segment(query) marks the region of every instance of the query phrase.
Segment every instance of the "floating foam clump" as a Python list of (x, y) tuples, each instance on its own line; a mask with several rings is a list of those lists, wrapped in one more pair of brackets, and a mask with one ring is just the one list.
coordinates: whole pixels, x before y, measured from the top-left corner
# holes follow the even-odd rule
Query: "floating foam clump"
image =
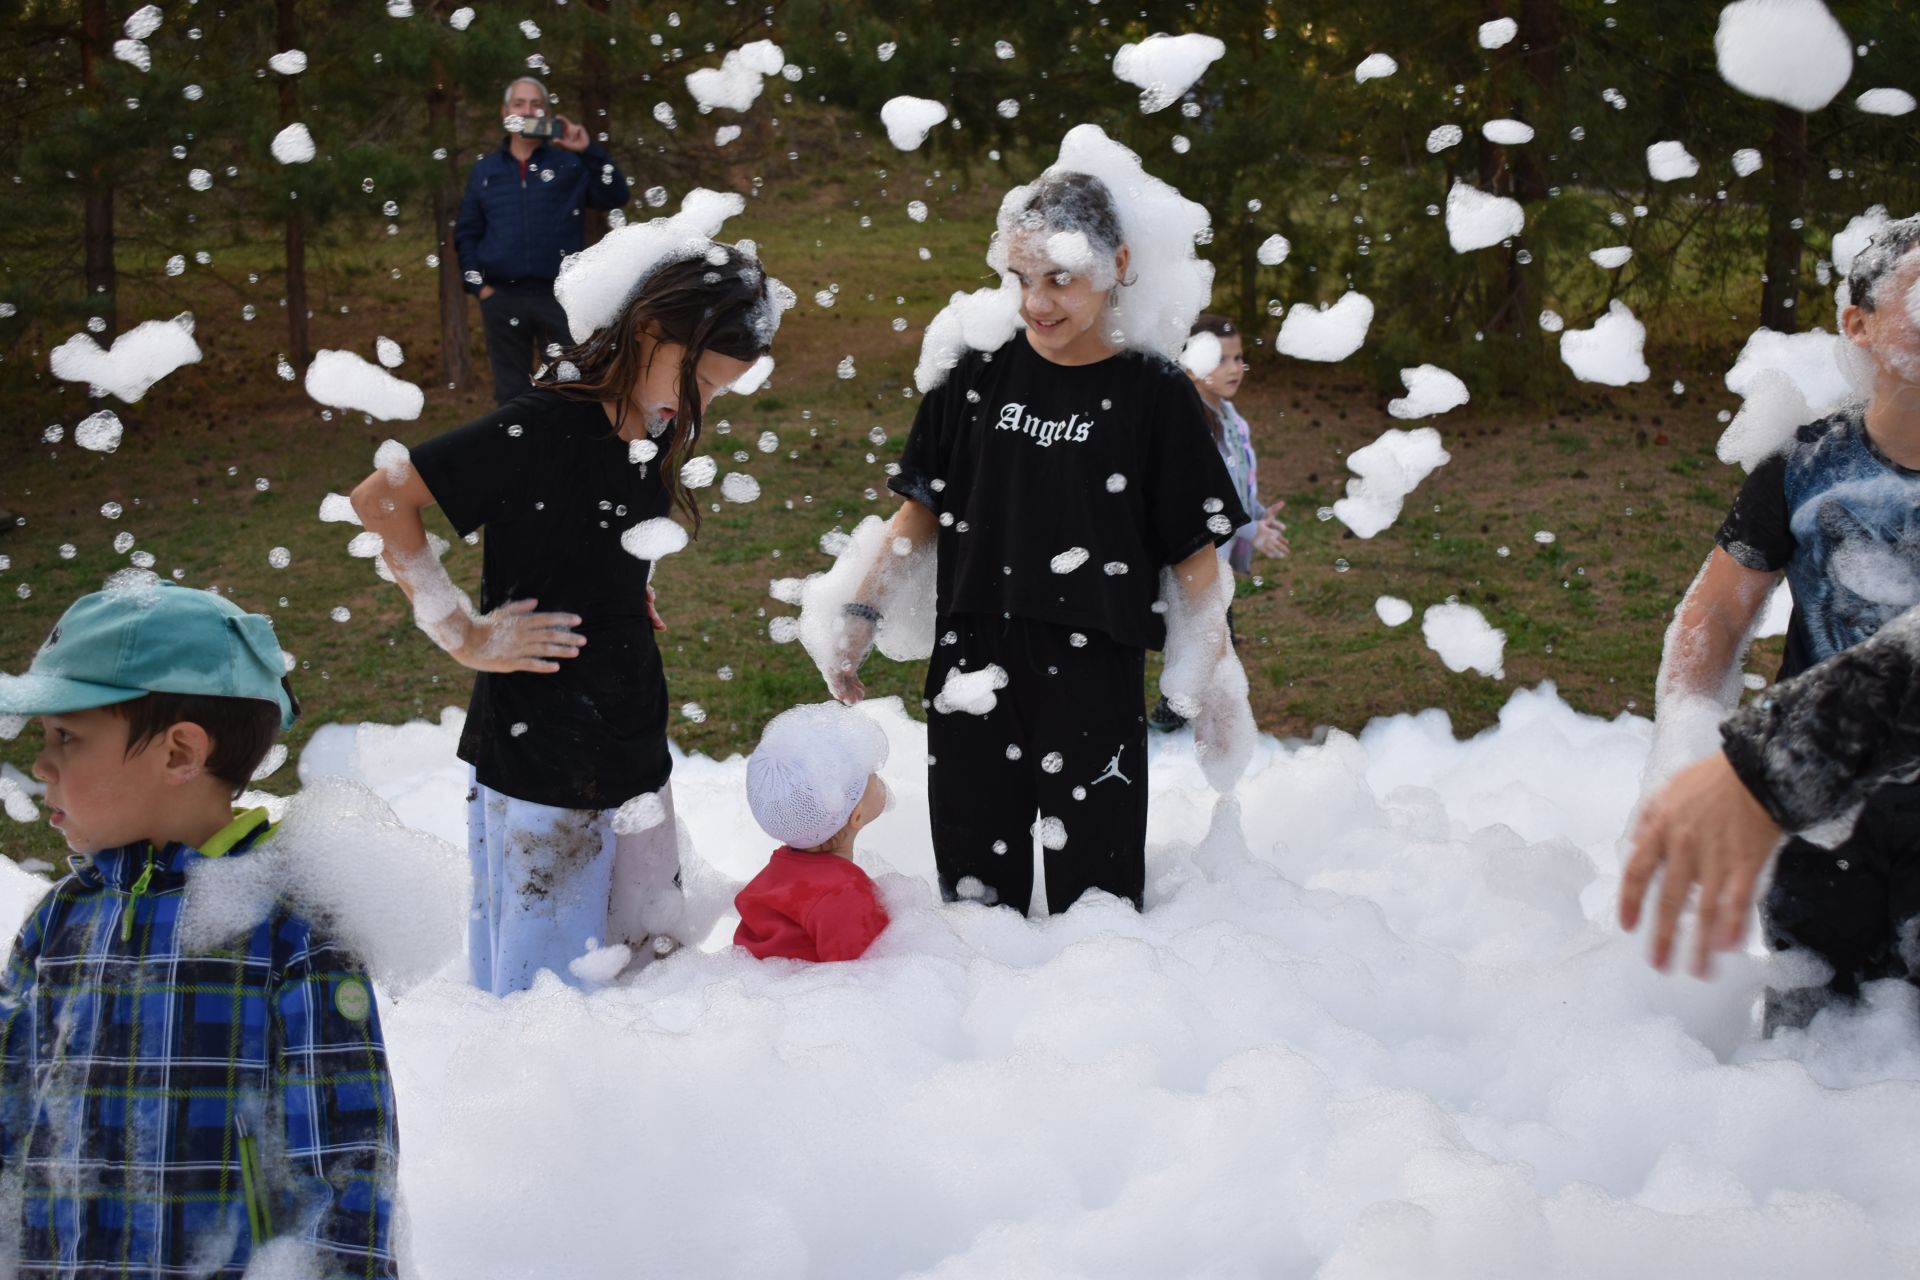
[(290, 49), (272, 55), (268, 61), (269, 68), (278, 74), (290, 76), (301, 74), (307, 69), (308, 63), (307, 55), (299, 49)]
[(721, 109), (744, 111), (750, 108), (762, 92), (764, 78), (782, 73), (785, 60), (783, 50), (772, 41), (761, 39), (727, 52), (720, 67), (696, 70), (686, 77), (687, 90), (703, 111)]
[(1913, 112), (1916, 108), (1916, 100), (1913, 94), (1897, 88), (1884, 87), (1867, 90), (1856, 98), (1856, 107), (1864, 113), (1890, 116), (1902, 116)]
[(930, 130), (948, 118), (948, 108), (942, 103), (928, 99), (903, 95), (894, 97), (884, 104), (881, 111), (881, 119), (892, 145), (903, 151), (914, 151), (921, 145)]
[(1445, 603), (1428, 608), (1422, 618), (1422, 634), (1427, 644), (1451, 671), (1462, 672), (1470, 669), (1489, 678), (1502, 678), (1505, 633), (1489, 624), (1478, 609), (1459, 603)]
[(77, 333), (50, 352), (50, 371), (61, 380), (87, 383), (93, 396), (112, 394), (126, 403), (138, 402), (154, 384), (184, 365), (199, 362), (202, 353), (193, 336), (193, 323), (190, 314), (166, 321), (146, 321), (120, 336), (104, 351), (89, 333)]
[(1490, 50), (1501, 48), (1510, 43), (1518, 34), (1518, 22), (1511, 18), (1501, 18), (1482, 23), (1477, 30), (1477, 42), (1480, 48)]
[(1350, 291), (1329, 307), (1318, 308), (1306, 303), (1295, 304), (1289, 311), (1275, 341), (1275, 351), (1295, 358), (1319, 362), (1335, 362), (1346, 359), (1363, 345), (1375, 311), (1373, 302), (1363, 294)]
[(1348, 454), (1347, 464), (1356, 476), (1347, 482), (1346, 496), (1333, 503), (1333, 514), (1361, 539), (1371, 538), (1392, 525), (1400, 514), (1406, 497), (1433, 471), (1450, 461), (1438, 431), (1427, 426), (1409, 431), (1389, 429), (1370, 444)]
[(1517, 120), (1503, 118), (1489, 121), (1482, 125), (1482, 133), (1487, 140), (1500, 145), (1521, 145), (1533, 141), (1536, 131), (1529, 125)]
[(1375, 612), (1382, 623), (1388, 627), (1397, 628), (1411, 619), (1413, 611), (1411, 604), (1403, 599), (1391, 596), (1380, 596), (1375, 601)]
[(1823, 109), (1845, 86), (1852, 73), (1854, 50), (1852, 41), (1821, 0), (1737, 0), (1722, 9), (1714, 43), (1719, 73), (1728, 84), (1744, 93), (1808, 112)]
[(1645, 152), (1650, 175), (1655, 181), (1664, 182), (1678, 181), (1696, 176), (1700, 168), (1698, 160), (1690, 154), (1681, 142), (1668, 140), (1650, 145)]
[(270, 151), (275, 160), (285, 165), (311, 162), (317, 154), (316, 144), (306, 124), (296, 122), (281, 129), (271, 141)]
[(1623, 386), (1650, 378), (1650, 371), (1643, 358), (1645, 327), (1624, 303), (1614, 299), (1606, 313), (1588, 330), (1567, 329), (1562, 333), (1559, 350), (1563, 361), (1579, 380), (1614, 386)]
[(1404, 368), (1399, 372), (1408, 394), (1389, 402), (1388, 413), (1399, 419), (1413, 419), (1436, 415), (1468, 403), (1470, 396), (1464, 382), (1455, 375), (1432, 364), (1424, 364), (1413, 368)]
[(1445, 220), (1450, 243), (1455, 252), (1463, 253), (1493, 246), (1524, 231), (1524, 211), (1519, 201), (1482, 192), (1457, 180), (1449, 191), (1445, 208)]
[(347, 410), (363, 412), (378, 420), (414, 420), (424, 408), (424, 394), (421, 388), (398, 377), (352, 352), (337, 350), (322, 350), (317, 352), (305, 375), (304, 386), (308, 395), (318, 403)]
[(1115, 77), (1140, 89), (1140, 108), (1143, 113), (1155, 113), (1179, 100), (1213, 62), (1225, 55), (1225, 45), (1221, 40), (1207, 35), (1190, 33), (1176, 36), (1157, 34), (1137, 43), (1124, 44), (1113, 58), (1112, 66)]
[(1399, 65), (1393, 57), (1384, 53), (1375, 53), (1362, 60), (1355, 71), (1355, 82), (1362, 84), (1370, 80), (1390, 77), (1397, 73)]
[(652, 562), (683, 550), (688, 544), (689, 537), (685, 529), (670, 518), (660, 517), (639, 522), (622, 533), (620, 540), (623, 550), (641, 560)]

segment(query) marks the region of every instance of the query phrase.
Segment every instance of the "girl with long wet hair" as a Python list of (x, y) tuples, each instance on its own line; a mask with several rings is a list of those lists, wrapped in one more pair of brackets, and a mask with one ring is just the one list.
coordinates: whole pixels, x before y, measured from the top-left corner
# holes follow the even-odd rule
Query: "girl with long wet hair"
[[(569, 966), (594, 943), (632, 945), (641, 957), (671, 948), (681, 904), (666, 725), (669, 706), (650, 587), (652, 540), (622, 536), (677, 509), (697, 531), (701, 515), (680, 474), (701, 439), (703, 413), (714, 395), (742, 380), (768, 352), (779, 314), (770, 282), (752, 255), (730, 245), (682, 243), (666, 262), (653, 265), (610, 318), (569, 349), (559, 350), (527, 393), (384, 464), (355, 489), (352, 501), (366, 528), (384, 538), (384, 560), (413, 605), (416, 621), (453, 659), (477, 672), (458, 754), (472, 766), (468, 833), (475, 881), (468, 954), (474, 984), (497, 994), (526, 989), (541, 968), (574, 983)], [(423, 527), (421, 511), (437, 504), (460, 535), (485, 530), (479, 608), (450, 582)]]

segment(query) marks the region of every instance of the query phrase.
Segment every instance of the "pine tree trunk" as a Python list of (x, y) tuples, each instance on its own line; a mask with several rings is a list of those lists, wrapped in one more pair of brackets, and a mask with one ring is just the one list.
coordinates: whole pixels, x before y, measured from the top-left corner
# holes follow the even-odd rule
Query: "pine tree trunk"
[[(310, 361), (311, 351), (304, 252), (304, 225), (297, 202), (289, 201), (284, 224), (286, 305), (288, 313), (289, 360), (302, 373)], [(278, 43), (281, 50), (300, 48), (295, 0), (276, 0)], [(298, 120), (297, 77), (282, 75), (278, 84), (280, 122), (283, 128)]]
[[(105, 319), (107, 328), (101, 337), (108, 341), (118, 332), (114, 223), (115, 191), (107, 164), (99, 161), (90, 167), (84, 194), (83, 223), (84, 276), (87, 314)], [(104, 110), (104, 97), (98, 81), (98, 65), (109, 57), (112, 39), (107, 0), (84, 0), (82, 11), (82, 35), (81, 48), (84, 91), (90, 108)]]
[(474, 384), (475, 376), (465, 305), (467, 296), (453, 236), (461, 195), (455, 134), (456, 97), (443, 63), (436, 57), (431, 66), (428, 105), (430, 142), (445, 154), (433, 185), (432, 202), (436, 244), (440, 329), (440, 380), (456, 390), (466, 390)]
[[(612, 91), (611, 76), (605, 52), (604, 37), (598, 34), (600, 24), (590, 24), (587, 43), (582, 56), (583, 76), (580, 121), (596, 142), (604, 131), (611, 144), (610, 113)], [(584, 245), (590, 246), (597, 242), (607, 230), (607, 212), (590, 206), (582, 211)], [(604, 22), (609, 10), (609, 0), (585, 0), (585, 6)]]
[(1763, 290), (1761, 304), (1761, 325), (1780, 332), (1793, 333), (1799, 327), (1796, 302), (1804, 247), (1804, 216), (1809, 164), (1807, 115), (1784, 105), (1775, 109), (1770, 165), (1771, 176)]

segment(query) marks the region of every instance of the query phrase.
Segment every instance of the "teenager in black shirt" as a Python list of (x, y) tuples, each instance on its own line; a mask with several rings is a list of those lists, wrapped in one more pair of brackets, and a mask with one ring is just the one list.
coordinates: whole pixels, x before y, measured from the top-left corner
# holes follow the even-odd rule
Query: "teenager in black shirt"
[[(1139, 697), (1147, 651), (1165, 645), (1167, 607), (1191, 608), (1216, 618), (1206, 641), (1227, 652), (1215, 546), (1246, 520), (1190, 380), (1166, 359), (1116, 345), (1111, 309), (1128, 277), (1129, 253), (1109, 189), (1088, 174), (1054, 171), (1035, 183), (1006, 241), (1008, 273), (1019, 287), (1022, 330), (995, 351), (970, 351), (922, 402), (891, 487), (905, 500), (889, 526), (892, 548), (936, 546), (936, 640), (927, 682), (931, 829), (942, 894), (1029, 909), (1035, 834), (1044, 846), (1048, 906), (1060, 912), (1095, 887), (1141, 904), (1147, 807), (1146, 728)], [(845, 702), (865, 695), (856, 672), (874, 638), (890, 565), (884, 558), (849, 606), (831, 688)], [(1162, 569), (1173, 567), (1176, 599), (1160, 605)], [(1081, 260), (1063, 265), (1058, 256), (1076, 248)]]
[[(528, 392), (374, 472), (352, 494), (365, 528), (385, 539), (384, 555), (423, 629), (476, 677), (459, 753), (473, 768), (469, 834), (475, 886), (468, 955), (475, 984), (499, 994), (527, 988), (541, 968), (572, 982), (568, 966), (594, 940), (637, 944), (668, 937), (679, 912), (677, 845), (668, 780), (667, 691), (654, 631), (664, 628), (652, 606), (646, 538), (623, 546), (623, 534), (678, 507), (698, 530), (699, 513), (679, 474), (699, 439), (702, 414), (714, 393), (737, 382), (768, 349), (778, 314), (759, 263), (737, 248), (710, 244), (651, 270), (613, 321), (570, 350)], [(439, 505), (460, 534), (486, 529), (479, 610), (454, 586), (428, 546), (420, 511)]]

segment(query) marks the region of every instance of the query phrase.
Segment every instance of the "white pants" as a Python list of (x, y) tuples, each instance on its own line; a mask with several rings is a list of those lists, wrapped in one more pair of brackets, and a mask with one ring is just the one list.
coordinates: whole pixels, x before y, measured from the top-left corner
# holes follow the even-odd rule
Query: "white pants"
[(537, 972), (546, 968), (571, 985), (584, 985), (569, 969), (570, 962), (585, 954), (591, 940), (604, 946), (626, 943), (640, 949), (650, 936), (673, 933), (681, 915), (678, 839), (670, 786), (658, 791), (660, 821), (624, 836), (613, 831), (614, 809), (573, 811), (512, 798), (478, 784), (470, 772), (469, 843), (473, 880), (468, 951), (474, 985), (498, 995), (529, 989)]

